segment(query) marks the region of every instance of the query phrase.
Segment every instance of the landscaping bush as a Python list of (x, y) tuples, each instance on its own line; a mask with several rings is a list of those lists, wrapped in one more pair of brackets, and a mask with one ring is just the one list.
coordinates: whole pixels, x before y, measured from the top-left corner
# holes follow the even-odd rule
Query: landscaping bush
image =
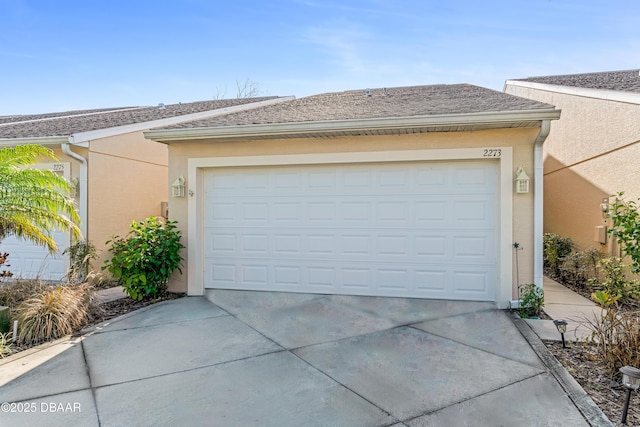
[(601, 252), (593, 247), (582, 251), (574, 251), (564, 256), (563, 260), (558, 267), (558, 277), (563, 283), (573, 285), (577, 287), (585, 288), (588, 286), (589, 280), (597, 276), (597, 269), (599, 260), (603, 257)]
[(638, 279), (628, 280), (629, 265), (624, 263), (621, 258), (617, 257), (599, 259), (598, 266), (598, 275), (603, 280), (591, 279), (589, 282), (592, 286), (600, 288), (612, 296), (615, 296), (622, 301), (630, 299), (636, 299), (640, 294), (640, 285)]
[(182, 258), (179, 252), (185, 247), (180, 243), (181, 233), (176, 228), (176, 222), (168, 221), (164, 224), (155, 217), (151, 217), (139, 223), (133, 222), (129, 233), (123, 238), (115, 236), (106, 243), (112, 245), (110, 251), (113, 255), (111, 259), (106, 260), (103, 269), (107, 269), (124, 289), (127, 294), (134, 300), (159, 297), (166, 292), (167, 282), (173, 271), (177, 270), (181, 272), (180, 265)]
[(606, 366), (612, 376), (616, 376), (620, 367), (625, 366), (640, 366), (640, 327), (640, 312), (618, 312), (616, 308), (618, 297), (609, 295), (607, 291), (596, 291), (591, 298), (602, 308), (602, 315), (585, 318), (585, 324), (592, 332), (585, 342), (595, 345), (599, 356)]
[(13, 312), (14, 318), (18, 320), (18, 334), (17, 339), (18, 343), (28, 345), (68, 335), (86, 325), (90, 320), (100, 309), (93, 290), (89, 285), (84, 285), (46, 286), (19, 304)]
[(543, 257), (544, 267), (550, 270), (553, 275), (558, 275), (560, 266), (566, 256), (572, 252), (575, 246), (573, 242), (570, 238), (560, 236), (553, 233), (545, 233), (543, 237), (543, 244), (544, 252)]
[(631, 271), (636, 274), (640, 274), (640, 212), (638, 212), (638, 205), (633, 201), (625, 201), (623, 198), (624, 192), (619, 192), (618, 194), (611, 196), (616, 198), (614, 203), (611, 206), (608, 215), (612, 222), (612, 227), (608, 232), (614, 237), (625, 255), (630, 257), (632, 262), (631, 267)]

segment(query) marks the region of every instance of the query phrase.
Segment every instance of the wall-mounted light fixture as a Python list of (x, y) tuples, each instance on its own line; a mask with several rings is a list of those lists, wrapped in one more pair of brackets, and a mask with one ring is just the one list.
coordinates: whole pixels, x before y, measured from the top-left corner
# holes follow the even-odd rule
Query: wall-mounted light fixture
[(602, 213), (603, 218), (607, 218), (610, 206), (609, 203), (609, 198), (603, 198), (601, 203), (600, 206)]
[(174, 182), (172, 184), (172, 196), (175, 197), (184, 197), (185, 193), (185, 180), (183, 176), (178, 176)]
[(516, 180), (515, 178), (516, 193), (529, 193), (530, 179), (525, 170), (523, 166), (519, 166), (516, 171)]

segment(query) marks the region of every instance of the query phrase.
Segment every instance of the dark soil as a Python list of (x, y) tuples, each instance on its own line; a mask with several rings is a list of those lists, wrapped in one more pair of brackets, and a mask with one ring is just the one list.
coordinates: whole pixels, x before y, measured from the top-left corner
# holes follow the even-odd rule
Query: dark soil
[(158, 298), (139, 301), (134, 300), (129, 297), (127, 297), (114, 301), (101, 304), (101, 307), (104, 312), (103, 314), (94, 318), (92, 323), (97, 324), (142, 308), (159, 302), (181, 298), (186, 295), (183, 293), (173, 293), (169, 292)]

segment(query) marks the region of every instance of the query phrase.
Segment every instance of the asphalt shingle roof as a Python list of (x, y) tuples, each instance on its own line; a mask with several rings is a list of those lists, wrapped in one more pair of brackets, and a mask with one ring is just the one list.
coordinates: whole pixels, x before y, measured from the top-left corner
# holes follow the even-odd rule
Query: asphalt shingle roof
[(97, 113), (135, 108), (141, 108), (139, 107), (120, 107), (116, 108), (107, 108), (83, 110), (76, 110), (70, 111), (39, 114), (18, 115), (4, 116), (0, 116), (0, 124), (6, 123), (19, 122), (52, 118), (56, 118), (68, 116), (80, 115)]
[(14, 116), (0, 116), (0, 138), (26, 138), (68, 136), (75, 133), (91, 131), (179, 116), (208, 111), (272, 99), (278, 97), (261, 97), (193, 102), (189, 103), (168, 104), (161, 108), (157, 106), (151, 107), (138, 107), (114, 109), (88, 110), (38, 115)]
[(365, 119), (475, 113), (534, 110), (554, 108), (551, 105), (468, 84), (455, 84), (370, 89), (371, 96), (366, 96), (366, 89), (320, 94), (265, 106), (259, 108), (227, 114), (215, 117), (172, 125), (162, 129), (170, 129), (216, 127), (263, 124)]
[(573, 87), (629, 92), (640, 93), (640, 69), (632, 70), (603, 72), (550, 76), (531, 77), (522, 79), (514, 79), (512, 80)]

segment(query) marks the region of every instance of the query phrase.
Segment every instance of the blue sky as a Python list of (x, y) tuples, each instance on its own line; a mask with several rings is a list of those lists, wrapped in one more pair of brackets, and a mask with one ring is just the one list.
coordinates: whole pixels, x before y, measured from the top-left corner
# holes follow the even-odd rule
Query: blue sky
[(279, 1), (215, 0), (120, 0), (98, 1), (0, 0), (0, 115), (52, 112), (76, 109), (142, 105), (207, 100), (225, 93), (227, 98), (236, 96), (236, 82), (255, 81), (264, 94), (304, 96), (328, 91), (423, 84), (469, 83), (501, 90), (506, 79), (533, 76), (640, 68), (640, 2), (636, 0), (484, 0), (414, 1), (396, 0), (283, 0)]

